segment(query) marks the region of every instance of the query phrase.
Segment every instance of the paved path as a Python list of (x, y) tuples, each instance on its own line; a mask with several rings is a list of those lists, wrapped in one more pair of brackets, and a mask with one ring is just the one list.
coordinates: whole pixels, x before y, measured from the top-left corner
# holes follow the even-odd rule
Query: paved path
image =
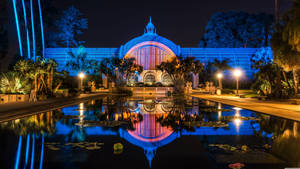
[(38, 113), (49, 111), (59, 108), (73, 105), (78, 103), (84, 101), (94, 98), (100, 97), (104, 95), (108, 96), (107, 95), (107, 93), (95, 93), (91, 94), (82, 94), (79, 96), (67, 98), (57, 98), (49, 99), (44, 101), (32, 102), (24, 102), (14, 103), (0, 104), (0, 122), (6, 121), (31, 115)]
[(300, 105), (292, 104), (291, 101), (263, 101), (252, 98), (241, 98), (233, 96), (228, 96), (224, 95), (220, 96), (203, 94), (195, 94), (191, 96), (218, 102), (225, 104), (242, 108), (254, 111), (277, 116), (289, 119), (300, 121)]

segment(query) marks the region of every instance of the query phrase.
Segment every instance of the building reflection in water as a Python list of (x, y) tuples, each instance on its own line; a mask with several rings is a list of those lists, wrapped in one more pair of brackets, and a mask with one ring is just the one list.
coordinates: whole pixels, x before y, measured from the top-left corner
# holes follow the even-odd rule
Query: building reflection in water
[[(90, 136), (99, 136), (110, 135), (119, 136), (134, 145), (143, 149), (150, 166), (159, 148), (168, 144), (180, 137), (188, 135), (199, 136), (204, 135), (209, 136), (228, 135), (254, 135), (254, 132), (261, 133), (265, 131), (271, 131), (274, 138), (274, 143), (271, 150), (276, 154), (280, 155), (284, 154), (294, 160), (300, 160), (291, 152), (300, 152), (300, 147), (297, 148), (299, 140), (299, 132), (298, 121), (292, 124), (281, 119), (271, 118), (267, 116), (260, 117), (261, 120), (252, 124), (248, 121), (242, 120), (245, 115), (244, 110), (241, 115), (242, 108), (233, 108), (233, 112), (221, 112), (222, 105), (207, 101), (204, 105), (214, 105), (219, 110), (214, 114), (219, 122), (223, 117), (233, 115), (232, 121), (227, 129), (221, 127), (217, 128), (213, 127), (194, 127), (192, 131), (184, 129), (177, 131), (170, 127), (161, 124), (157, 119), (166, 118), (171, 114), (174, 114), (174, 104), (172, 101), (158, 100), (137, 101), (133, 100), (124, 103), (125, 107), (119, 106), (108, 106), (107, 103), (96, 109), (105, 116), (105, 120), (120, 121), (124, 120), (135, 121), (133, 124), (133, 129), (123, 128), (121, 127), (116, 130), (107, 130), (107, 127), (97, 126), (89, 126), (81, 125), (77, 126), (64, 123), (57, 118), (53, 117), (52, 112), (32, 116), (24, 120), (16, 120), (11, 122), (16, 129), (13, 130), (19, 135), (18, 140), (14, 168), (27, 167), (43, 167), (44, 155), (44, 142), (48, 135), (64, 135), (67, 139), (73, 131), (73, 135), (80, 135), (84, 134), (83, 141)], [(78, 124), (82, 124), (90, 118), (88, 107), (90, 103), (81, 103), (76, 107), (67, 108), (61, 112), (65, 115), (78, 115), (78, 118), (70, 119), (74, 124), (79, 121)], [(201, 113), (201, 108), (199, 111), (199, 102), (195, 101), (190, 101), (185, 113), (192, 117)], [(25, 128), (20, 125), (27, 126), (34, 126), (34, 128)], [(285, 129), (278, 131), (274, 131), (274, 128)], [(141, 120), (137, 120), (139, 116), (142, 116)], [(92, 102), (91, 105), (98, 105)], [(34, 164), (40, 166), (33, 166)]]
[[(174, 132), (171, 128), (161, 126), (161, 124), (155, 120), (157, 115), (161, 115), (167, 113), (169, 113), (165, 111), (169, 110), (167, 106), (163, 106), (162, 104), (149, 103), (141, 104), (138, 109), (134, 109), (136, 113), (141, 113), (143, 117), (142, 121), (135, 124), (134, 126), (135, 130), (133, 131), (128, 131), (128, 133), (131, 137), (126, 136), (133, 144), (137, 144), (143, 148), (146, 156), (149, 162), (149, 166), (151, 167), (151, 163), (156, 151), (158, 147), (162, 146), (165, 144), (161, 142), (168, 139), (169, 136)], [(174, 139), (172, 137), (170, 141)]]

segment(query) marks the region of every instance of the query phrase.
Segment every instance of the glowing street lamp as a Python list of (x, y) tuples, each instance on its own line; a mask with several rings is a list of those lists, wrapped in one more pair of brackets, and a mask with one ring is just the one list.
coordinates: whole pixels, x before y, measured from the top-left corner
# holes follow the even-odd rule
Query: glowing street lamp
[(220, 71), (219, 73), (216, 74), (218, 75), (216, 75), (218, 79), (219, 84), (219, 88), (222, 89), (222, 81), (223, 75)]
[(236, 92), (237, 90), (236, 94), (239, 95), (239, 79), (242, 74), (241, 70), (237, 69), (235, 69), (233, 73), (233, 74), (236, 79)]
[(80, 80), (80, 91), (82, 91), (83, 87), (82, 89), (83, 85), (83, 79), (85, 76), (86, 75), (82, 72), (81, 71), (78, 75), (78, 76)]

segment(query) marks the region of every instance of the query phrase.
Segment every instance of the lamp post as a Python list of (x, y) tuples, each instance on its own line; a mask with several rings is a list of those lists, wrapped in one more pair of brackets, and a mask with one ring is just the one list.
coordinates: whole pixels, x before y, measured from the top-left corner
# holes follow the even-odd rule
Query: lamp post
[(237, 69), (235, 69), (233, 73), (233, 74), (236, 79), (236, 94), (239, 95), (239, 77), (240, 77), (242, 73), (241, 70)]
[(82, 72), (81, 71), (78, 75), (78, 76), (80, 80), (80, 85), (79, 83), (80, 87), (79, 87), (81, 92), (82, 92), (83, 80), (83, 79), (85, 76), (86, 75)]
[(218, 79), (219, 87), (221, 90), (222, 88), (222, 82), (223, 74), (219, 72), (220, 73), (216, 73), (218, 74), (216, 75)]

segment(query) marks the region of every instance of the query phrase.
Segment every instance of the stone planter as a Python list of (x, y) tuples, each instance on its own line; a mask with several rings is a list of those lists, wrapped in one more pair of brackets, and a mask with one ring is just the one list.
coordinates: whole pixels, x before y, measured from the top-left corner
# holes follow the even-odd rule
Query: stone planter
[(29, 95), (28, 94), (22, 95), (24, 94), (18, 94), (17, 96), (16, 94), (17, 100), (17, 102), (24, 102), (29, 101)]
[(17, 102), (17, 95), (15, 94), (9, 94), (8, 97), (8, 101), (9, 103), (13, 102)]
[(8, 103), (9, 102), (9, 98), (8, 95), (0, 95), (0, 103), (3, 104)]
[(0, 96), (0, 103), (3, 104), (7, 103), (22, 102), (29, 101), (29, 95), (19, 94), (3, 94), (1, 95)]

